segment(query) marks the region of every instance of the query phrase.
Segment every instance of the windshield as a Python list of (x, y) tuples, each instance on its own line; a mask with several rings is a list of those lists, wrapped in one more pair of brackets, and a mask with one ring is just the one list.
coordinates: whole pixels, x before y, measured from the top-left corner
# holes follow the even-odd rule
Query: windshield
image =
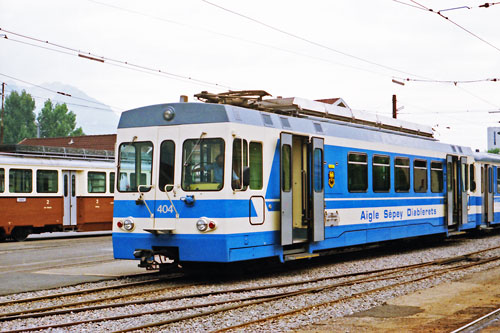
[(223, 187), (224, 181), (224, 148), (225, 150), (224, 140), (219, 138), (213, 138), (211, 139), (189, 139), (184, 142), (183, 147), (183, 165), (182, 188), (187, 191), (208, 190), (219, 190)]
[(151, 190), (146, 186), (151, 185), (153, 146), (151, 142), (131, 142), (127, 143), (122, 143), (119, 149), (118, 178), (117, 185), (120, 192), (137, 192), (140, 185), (147, 185), (140, 188), (142, 192)]

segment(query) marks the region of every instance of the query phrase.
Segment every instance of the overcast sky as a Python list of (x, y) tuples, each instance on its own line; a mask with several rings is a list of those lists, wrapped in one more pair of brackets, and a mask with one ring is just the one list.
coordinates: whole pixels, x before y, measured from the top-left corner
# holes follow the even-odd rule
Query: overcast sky
[[(245, 1), (211, 0), (156, 1), (100, 0), (0, 0), (0, 34), (9, 37), (0, 39), (0, 74), (39, 85), (45, 83), (58, 82), (74, 86), (118, 112), (145, 105), (178, 101), (181, 94), (191, 96), (201, 91), (221, 92), (226, 90), (259, 89), (266, 90), (274, 96), (293, 96), (315, 99), (341, 97), (354, 109), (390, 115), (392, 108), (392, 95), (397, 94), (401, 119), (430, 125), (437, 129), (437, 137), (444, 141), (486, 150), (486, 127), (499, 126), (500, 113), (489, 113), (500, 110), (500, 82), (484, 81), (466, 84), (460, 81), (500, 78), (500, 4), (482, 8), (483, 1), (416, 1), (407, 0), (315, 1)], [(435, 13), (423, 9), (419, 4), (436, 11), (461, 6), (472, 7), (441, 12), (468, 32)], [(88, 52), (105, 58), (104, 63), (77, 56)], [(11, 78), (0, 75), (0, 81), (24, 84)], [(410, 78), (403, 86), (393, 83), (392, 78), (399, 80)], [(421, 82), (413, 80), (454, 81), (459, 83)], [(117, 63), (113, 59), (141, 66), (145, 69)], [(178, 75), (173, 78), (150, 69)], [(47, 41), (54, 44), (41, 43), (29, 38)]]

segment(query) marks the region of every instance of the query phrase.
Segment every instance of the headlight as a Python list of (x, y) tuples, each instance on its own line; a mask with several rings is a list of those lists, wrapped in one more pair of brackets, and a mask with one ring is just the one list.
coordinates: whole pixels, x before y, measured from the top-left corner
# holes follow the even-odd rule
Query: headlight
[(126, 218), (123, 222), (123, 227), (125, 230), (130, 231), (133, 229), (134, 229), (134, 223), (132, 218)]
[(196, 225), (197, 229), (202, 232), (206, 231), (208, 228), (208, 222), (205, 218), (201, 218), (197, 221)]

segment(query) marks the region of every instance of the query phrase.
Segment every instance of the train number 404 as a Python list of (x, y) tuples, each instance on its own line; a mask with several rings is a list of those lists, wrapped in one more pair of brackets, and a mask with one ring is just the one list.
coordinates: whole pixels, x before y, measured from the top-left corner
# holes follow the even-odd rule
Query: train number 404
[(172, 213), (173, 213), (173, 206), (163, 205), (159, 205), (157, 209), (157, 212), (161, 214)]

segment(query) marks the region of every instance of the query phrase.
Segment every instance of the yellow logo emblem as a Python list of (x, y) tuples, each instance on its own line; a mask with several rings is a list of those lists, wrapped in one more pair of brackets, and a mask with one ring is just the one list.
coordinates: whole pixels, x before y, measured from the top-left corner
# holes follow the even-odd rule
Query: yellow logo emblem
[(334, 186), (335, 182), (335, 174), (333, 170), (330, 170), (328, 174), (328, 183), (331, 188)]

